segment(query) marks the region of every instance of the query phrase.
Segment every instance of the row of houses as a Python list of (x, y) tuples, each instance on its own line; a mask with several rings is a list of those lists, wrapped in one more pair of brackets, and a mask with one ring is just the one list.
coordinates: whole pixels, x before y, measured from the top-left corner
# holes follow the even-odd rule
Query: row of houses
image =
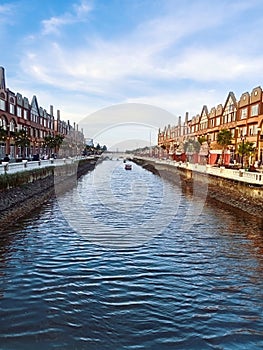
[[(185, 147), (186, 143), (192, 140), (199, 141), (201, 144), (199, 148), (198, 155), (195, 155), (194, 160), (196, 162), (213, 164), (223, 162), (224, 164), (237, 163), (243, 162), (243, 157), (238, 150), (240, 149), (240, 144), (249, 143), (253, 146), (253, 154), (250, 155), (250, 163), (258, 162), (262, 163), (263, 157), (263, 93), (261, 87), (255, 87), (251, 93), (247, 92), (243, 93), (238, 101), (233, 92), (229, 92), (226, 102), (210, 109), (204, 104), (201, 113), (190, 118), (187, 112), (183, 122), (179, 116), (177, 125), (173, 126), (169, 125), (165, 126), (163, 130), (159, 129), (158, 136), (158, 155), (161, 157), (184, 160), (193, 159), (193, 152), (187, 152)], [(232, 137), (231, 141), (222, 153), (222, 146), (217, 142), (218, 135), (222, 130), (229, 130)]]
[(54, 114), (54, 107), (50, 105), (49, 111), (38, 105), (37, 97), (34, 95), (30, 103), (28, 97), (23, 97), (19, 92), (15, 93), (6, 86), (5, 71), (3, 67), (0, 67), (0, 161), (7, 153), (11, 159), (19, 159), (23, 157), (29, 158), (36, 154), (41, 157), (45, 157), (49, 156), (53, 153), (59, 151), (55, 141), (58, 140), (63, 140), (62, 146), (60, 151), (62, 156), (71, 156), (79, 154), (83, 149), (85, 145), (85, 140), (83, 130), (78, 130), (78, 126), (76, 123), (70, 124), (70, 121), (62, 121), (59, 109)]

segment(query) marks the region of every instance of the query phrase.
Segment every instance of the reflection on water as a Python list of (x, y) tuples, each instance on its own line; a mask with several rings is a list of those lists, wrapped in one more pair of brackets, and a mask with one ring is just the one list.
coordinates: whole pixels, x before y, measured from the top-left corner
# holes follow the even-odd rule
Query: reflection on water
[[(88, 174), (81, 179), (77, 188), (64, 195), (67, 199), (72, 198), (72, 193), (81, 200), (83, 210), (88, 212), (85, 226), (90, 220), (92, 227), (92, 237), (74, 229), (74, 222), (65, 218), (62, 198), (50, 200), (43, 208), (13, 226), (8, 226), (1, 235), (0, 246), (1, 269), (0, 298), (1, 349), (152, 349), (260, 349), (263, 345), (263, 321), (262, 312), (263, 288), (262, 227), (260, 222), (236, 211), (225, 210), (223, 206), (198, 202), (198, 198), (182, 193), (176, 185), (162, 182), (160, 178), (134, 165), (132, 172), (125, 173), (121, 165), (116, 163), (109, 182), (105, 188), (105, 170), (108, 165), (99, 165), (97, 169), (100, 178), (96, 179), (96, 187), (92, 188), (92, 174)], [(134, 231), (138, 239), (140, 226), (150, 230), (149, 222), (156, 223), (156, 212), (164, 214), (164, 209), (168, 209), (169, 220), (161, 222), (163, 230), (154, 231), (139, 245), (111, 246), (94, 239), (96, 226), (93, 221), (100, 218), (105, 230), (104, 237), (115, 237), (117, 225), (130, 227), (130, 235)], [(159, 195), (169, 190), (169, 196), (162, 202)]]

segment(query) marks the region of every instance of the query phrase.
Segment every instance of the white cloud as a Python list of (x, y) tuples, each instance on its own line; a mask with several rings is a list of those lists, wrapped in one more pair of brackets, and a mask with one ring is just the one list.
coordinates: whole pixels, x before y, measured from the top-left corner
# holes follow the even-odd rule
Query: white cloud
[(2, 15), (6, 15), (11, 14), (12, 10), (14, 7), (15, 6), (9, 3), (5, 3), (7, 4), (0, 4), (0, 14)]
[(16, 7), (16, 5), (8, 3), (4, 4), (0, 4), (0, 25), (3, 24), (7, 24), (9, 25), (14, 23), (14, 11)]
[[(173, 94), (160, 91), (154, 95), (144, 96), (133, 98), (128, 98), (126, 102), (131, 103), (142, 103), (161, 108), (169, 113), (169, 111), (176, 111), (176, 115), (171, 114), (171, 118), (167, 118), (168, 114), (166, 117), (166, 123), (176, 124), (179, 116), (184, 120), (186, 111), (189, 113), (189, 118), (197, 114), (201, 113), (202, 108), (205, 103), (210, 111), (211, 107), (216, 107), (220, 103), (224, 103), (227, 96), (219, 96), (218, 91), (214, 90), (208, 90), (204, 88), (199, 88), (198, 92), (194, 89), (189, 88)], [(161, 126), (163, 125), (163, 121), (157, 117), (158, 118), (152, 121), (157, 125)]]
[[(185, 19), (179, 14), (164, 16), (142, 23), (124, 38), (120, 38), (114, 41), (106, 41), (100, 38), (89, 38), (89, 42), (85, 41), (85, 45), (73, 49), (69, 46), (65, 47), (59, 42), (46, 44), (46, 50), (43, 50), (43, 44), (40, 52), (35, 51), (35, 57), (26, 55), (27, 65), (32, 67), (31, 74), (43, 82), (68, 89), (81, 90), (98, 94), (112, 94), (124, 85), (130, 84), (134, 81), (157, 79), (186, 79), (190, 78), (199, 81), (209, 81), (219, 79), (234, 79), (249, 68), (243, 57), (234, 54), (236, 43), (229, 52), (225, 52), (225, 45), (219, 43), (208, 51), (205, 47), (180, 47), (176, 46), (189, 36), (205, 28), (207, 30), (223, 20), (221, 11), (215, 12), (212, 17), (210, 12), (203, 14), (201, 22), (197, 12), (189, 11), (186, 26)], [(66, 14), (44, 21), (46, 33), (55, 31), (64, 24), (71, 23), (81, 18), (82, 11), (86, 12), (90, 11), (90, 6), (83, 2), (78, 7), (74, 6), (74, 14)], [(167, 54), (166, 50), (172, 50)], [(44, 56), (43, 51), (47, 52)]]
[(54, 34), (59, 34), (60, 31), (63, 26), (76, 23), (85, 20), (88, 13), (92, 10), (92, 7), (87, 1), (83, 0), (78, 4), (73, 4), (72, 8), (73, 8), (72, 12), (67, 12), (63, 14), (60, 16), (54, 17), (56, 16), (49, 18), (51, 19), (43, 20), (42, 23), (43, 28), (42, 33), (43, 35)]
[[(43, 84), (48, 88), (52, 86), (60, 91), (60, 97), (50, 94), (48, 101), (58, 105), (63, 111), (63, 118), (73, 120), (84, 116), (106, 105), (125, 102), (134, 103), (144, 103), (159, 107), (184, 117), (186, 111), (190, 112), (190, 116), (200, 113), (204, 103), (210, 108), (225, 101), (227, 90), (220, 92), (217, 83), (240, 81), (242, 79), (247, 80), (251, 75), (260, 76), (263, 66), (261, 54), (256, 57), (247, 50), (241, 55), (240, 50), (240, 43), (234, 34), (225, 40), (216, 40), (208, 49), (206, 42), (189, 40), (199, 33), (213, 29), (229, 23), (229, 18), (241, 9), (236, 7), (229, 7), (226, 21), (225, 8), (221, 2), (207, 8), (196, 5), (188, 9), (187, 18), (179, 11), (154, 18), (140, 24), (125, 34), (107, 40), (100, 36), (83, 35), (83, 45), (79, 46), (63, 43), (59, 40), (50, 42), (50, 36), (43, 38), (39, 48), (39, 36), (30, 42), (30, 50), (24, 53), (21, 64), (30, 80)], [(43, 22), (45, 34), (63, 30), (65, 25), (82, 21), (91, 10), (91, 6), (83, 0), (79, 5), (74, 5), (71, 11)], [(170, 121), (151, 116), (153, 124), (161, 126)], [(180, 88), (181, 82), (187, 80), (194, 82), (195, 88)], [(209, 83), (215, 84), (215, 90), (211, 92), (208, 87)], [(106, 122), (102, 117), (100, 127)], [(247, 41), (241, 44), (247, 47)], [(248, 36), (253, 38), (253, 32)]]
[(157, 74), (164, 77), (195, 80), (201, 82), (225, 81), (237, 79), (241, 77), (245, 78), (252, 74), (261, 73), (263, 66), (263, 57), (256, 57), (242, 56), (232, 53), (224, 49), (224, 45), (218, 45), (210, 51), (205, 48), (197, 49), (186, 49), (176, 61), (168, 60), (161, 68), (157, 69)]

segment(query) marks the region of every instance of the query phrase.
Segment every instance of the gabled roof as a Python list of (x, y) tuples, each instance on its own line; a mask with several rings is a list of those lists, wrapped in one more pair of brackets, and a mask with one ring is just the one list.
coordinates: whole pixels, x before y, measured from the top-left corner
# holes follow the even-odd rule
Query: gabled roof
[(209, 114), (208, 109), (206, 105), (204, 105), (202, 109), (202, 110), (199, 122), (201, 123), (203, 121), (207, 121), (208, 119)]
[(32, 110), (38, 115), (40, 115), (39, 110), (37, 99), (35, 95), (34, 95), (32, 99), (31, 106), (31, 110)]
[(236, 110), (237, 108), (237, 101), (235, 96), (233, 92), (231, 91), (230, 91), (227, 98), (225, 103), (223, 107), (223, 112), (229, 104), (233, 104)]

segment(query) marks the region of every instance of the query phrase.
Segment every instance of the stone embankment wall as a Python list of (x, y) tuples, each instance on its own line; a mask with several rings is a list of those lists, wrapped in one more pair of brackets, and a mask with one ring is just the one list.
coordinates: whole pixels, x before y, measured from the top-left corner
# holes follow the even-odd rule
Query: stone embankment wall
[(263, 199), (263, 190), (262, 186), (258, 186), (224, 178), (217, 176), (192, 171), (188, 169), (171, 166), (148, 160), (138, 159), (134, 158), (133, 161), (150, 171), (176, 183), (181, 186), (183, 191), (194, 191), (197, 195), (199, 191), (200, 196), (207, 196), (206, 200), (213, 199), (231, 207), (237, 208), (245, 212), (262, 219)]
[(67, 164), (56, 167), (51, 166), (44, 168), (35, 169), (11, 174), (0, 175), (0, 230), (6, 223), (14, 222), (20, 218), (25, 216), (38, 207), (42, 205), (59, 191), (61, 192), (69, 189), (76, 184), (77, 178), (94, 169), (97, 161), (88, 159), (86, 160), (81, 160), (72, 164)]

